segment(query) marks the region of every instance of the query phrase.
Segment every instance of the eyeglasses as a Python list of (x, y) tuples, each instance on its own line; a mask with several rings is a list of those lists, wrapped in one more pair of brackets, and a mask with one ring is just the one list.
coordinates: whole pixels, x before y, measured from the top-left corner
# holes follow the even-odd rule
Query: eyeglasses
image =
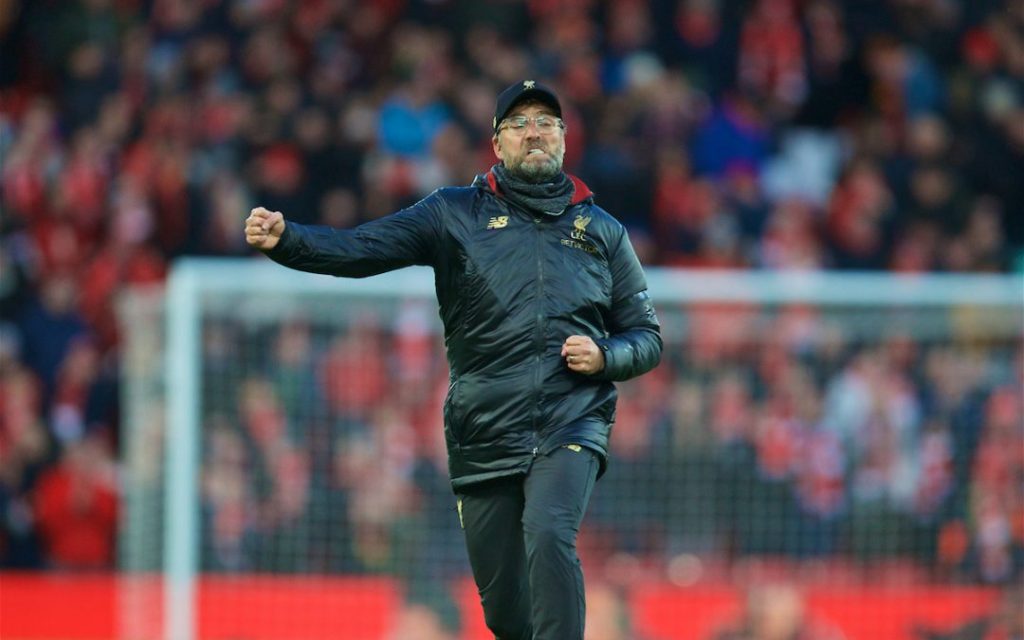
[(514, 134), (519, 135), (523, 135), (531, 122), (535, 124), (538, 132), (542, 134), (550, 134), (560, 128), (564, 129), (564, 124), (561, 119), (553, 116), (545, 115), (541, 115), (534, 117), (520, 115), (507, 118), (498, 129), (499, 132), (506, 129)]

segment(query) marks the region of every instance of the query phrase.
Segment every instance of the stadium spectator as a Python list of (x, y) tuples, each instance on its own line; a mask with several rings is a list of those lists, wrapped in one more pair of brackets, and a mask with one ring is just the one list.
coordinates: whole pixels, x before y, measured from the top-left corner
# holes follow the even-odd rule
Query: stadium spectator
[(416, 638), (420, 640), (458, 640), (461, 625), (457, 611), (452, 612), (438, 604), (423, 602), (413, 600), (404, 604), (395, 616), (393, 624), (385, 637), (389, 640), (404, 640), (408, 638)]
[(15, 359), (14, 348), (6, 338), (0, 356), (0, 507), (4, 516), (4, 525), (0, 532), (0, 550), (4, 566), (27, 568), (40, 566), (42, 557), (41, 542), (34, 526), (33, 493), (41, 473), (47, 469), (53, 449), (52, 437), (46, 427), (42, 414), (44, 407), (42, 389), (38, 377), (22, 363)]
[(785, 584), (773, 584), (751, 587), (746, 595), (743, 612), (737, 622), (713, 634), (714, 640), (841, 640), (844, 636), (830, 625), (812, 618), (807, 612), (803, 597), (795, 587)]
[(641, 636), (635, 629), (626, 595), (621, 591), (604, 584), (589, 588), (588, 599), (590, 603), (587, 610), (586, 625), (588, 640), (645, 640), (647, 636)]
[(118, 508), (115, 463), (109, 447), (100, 436), (93, 435), (79, 438), (66, 443), (59, 463), (42, 473), (36, 486), (33, 506), (38, 528), (48, 566), (55, 569), (70, 570), (98, 569), (111, 566), (114, 556)]

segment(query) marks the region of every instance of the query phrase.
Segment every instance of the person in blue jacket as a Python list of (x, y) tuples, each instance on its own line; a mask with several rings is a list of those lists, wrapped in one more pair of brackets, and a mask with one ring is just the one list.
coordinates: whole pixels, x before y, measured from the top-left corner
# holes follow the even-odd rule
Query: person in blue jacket
[(662, 349), (660, 326), (647, 290), (646, 278), (623, 225), (596, 204), (593, 193), (579, 179), (564, 172), (565, 130), (560, 102), (553, 90), (527, 79), (510, 86), (497, 97), (492, 145), (499, 162), (467, 187), (440, 188), (409, 208), (348, 230), (286, 222), (284, 214), (257, 206), (244, 221), (247, 242), (280, 264), (298, 270), (345, 277), (366, 277), (414, 264), (433, 267), (451, 378), (443, 412), (449, 471), (470, 562), (488, 627), (499, 640), (583, 640), (585, 608), (584, 582), (576, 547), (577, 534), (596, 481), (605, 470), (617, 396), (614, 382), (641, 375), (658, 365)]

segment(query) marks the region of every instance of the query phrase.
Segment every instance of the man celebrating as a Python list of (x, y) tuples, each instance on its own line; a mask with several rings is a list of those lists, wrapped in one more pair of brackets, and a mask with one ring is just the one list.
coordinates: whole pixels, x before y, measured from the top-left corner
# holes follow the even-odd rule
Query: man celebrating
[(444, 415), (449, 472), (470, 562), (488, 626), (498, 640), (583, 640), (585, 605), (583, 577), (576, 549), (577, 533), (597, 478), (604, 472), (616, 401), (615, 381), (635, 377), (652, 369), (660, 359), (662, 340), (643, 271), (622, 225), (594, 203), (593, 193), (578, 179), (562, 171), (566, 135), (560, 103), (554, 92), (531, 79), (503, 90), (496, 101), (492, 145), (499, 162), (467, 187), (441, 188), (407, 209), (346, 231), (285, 222), (283, 214), (256, 207), (245, 221), (246, 240), (278, 263), (298, 270), (348, 277), (364, 277), (415, 264), (433, 267), (451, 377)]

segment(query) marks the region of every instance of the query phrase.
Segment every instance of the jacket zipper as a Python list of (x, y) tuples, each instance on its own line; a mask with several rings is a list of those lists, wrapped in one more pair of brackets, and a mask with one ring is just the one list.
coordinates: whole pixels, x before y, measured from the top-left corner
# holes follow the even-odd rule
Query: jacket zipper
[(532, 418), (534, 442), (532, 453), (535, 458), (538, 451), (537, 443), (539, 439), (539, 425), (542, 388), (542, 361), (545, 341), (544, 302), (544, 281), (543, 250), (542, 218), (534, 216), (534, 223), (536, 243), (537, 292), (536, 299), (537, 309), (535, 331), (535, 342), (534, 393), (535, 399)]

